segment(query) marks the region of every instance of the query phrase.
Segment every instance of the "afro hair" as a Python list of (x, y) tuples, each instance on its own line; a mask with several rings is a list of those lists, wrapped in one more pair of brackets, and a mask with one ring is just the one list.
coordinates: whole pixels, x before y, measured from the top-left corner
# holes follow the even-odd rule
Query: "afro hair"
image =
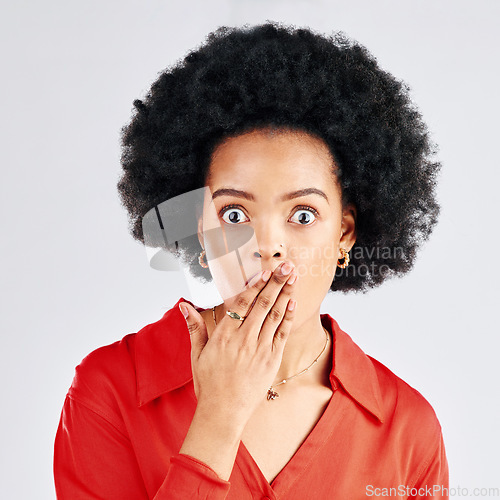
[[(307, 28), (298, 28), (269, 21), (257, 26), (221, 27), (209, 34), (203, 44), (160, 74), (143, 99), (134, 101), (135, 111), (130, 121), (122, 130), (122, 175), (117, 185), (121, 201), (129, 216), (129, 230), (134, 238), (145, 244), (141, 220), (148, 211), (168, 199), (204, 186), (213, 151), (224, 139), (260, 128), (295, 129), (320, 137), (328, 146), (336, 165), (335, 172), (342, 188), (342, 204), (353, 203), (356, 207), (356, 241), (350, 253), (350, 264), (343, 269), (338, 268), (329, 290), (365, 292), (393, 276), (402, 276), (413, 267), (418, 248), (429, 236), (437, 222), (440, 208), (435, 195), (436, 180), (442, 164), (432, 159), (435, 151), (426, 126), (410, 98), (408, 86), (383, 70), (367, 49), (341, 32), (326, 36)], [(198, 264), (198, 254), (202, 250), (197, 237), (178, 242), (175, 249), (167, 248), (187, 264), (192, 275), (204, 281), (211, 280), (210, 272)]]

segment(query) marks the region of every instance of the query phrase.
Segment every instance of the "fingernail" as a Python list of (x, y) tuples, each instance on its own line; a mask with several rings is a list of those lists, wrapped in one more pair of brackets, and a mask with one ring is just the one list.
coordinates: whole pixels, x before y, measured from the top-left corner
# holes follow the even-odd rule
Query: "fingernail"
[(262, 276), (263, 281), (268, 281), (272, 274), (272, 272), (268, 270), (265, 270)]
[(292, 266), (287, 262), (285, 262), (281, 267), (281, 274), (283, 275), (287, 275), (291, 272), (292, 268)]
[(185, 318), (186, 320), (189, 314), (189, 312), (188, 310), (184, 305), (180, 304), (179, 303), (179, 307), (181, 311), (181, 312)]
[(287, 284), (288, 284), (292, 285), (296, 280), (298, 276), (297, 274), (292, 274), (290, 278), (288, 279)]
[(290, 300), (288, 304), (288, 310), (291, 311), (295, 308), (296, 304), (296, 301), (294, 299), (290, 299)]

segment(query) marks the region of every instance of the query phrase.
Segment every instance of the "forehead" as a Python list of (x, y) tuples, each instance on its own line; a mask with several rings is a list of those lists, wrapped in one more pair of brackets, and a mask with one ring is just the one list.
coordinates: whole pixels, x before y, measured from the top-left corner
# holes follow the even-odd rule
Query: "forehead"
[(259, 129), (233, 137), (228, 138), (214, 149), (211, 160), (207, 184), (213, 184), (226, 183), (231, 180), (240, 184), (279, 182), (289, 184), (319, 183), (324, 187), (336, 184), (337, 180), (335, 175), (336, 165), (328, 147), (322, 139), (301, 131)]

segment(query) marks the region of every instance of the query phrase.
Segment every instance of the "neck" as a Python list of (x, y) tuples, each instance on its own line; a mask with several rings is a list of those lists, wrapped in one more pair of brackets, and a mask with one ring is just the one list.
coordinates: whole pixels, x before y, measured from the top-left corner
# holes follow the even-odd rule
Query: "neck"
[[(328, 343), (326, 343), (327, 339), (327, 333), (321, 324), (319, 308), (311, 317), (298, 324), (296, 319), (284, 348), (282, 360), (280, 367), (273, 383), (276, 384), (299, 373), (309, 366), (313, 363), (309, 370), (289, 381), (294, 384), (315, 384), (328, 385), (328, 380), (331, 368), (331, 337), (328, 332)], [(282, 389), (285, 384), (278, 386)], [(314, 364), (313, 361), (318, 358)]]

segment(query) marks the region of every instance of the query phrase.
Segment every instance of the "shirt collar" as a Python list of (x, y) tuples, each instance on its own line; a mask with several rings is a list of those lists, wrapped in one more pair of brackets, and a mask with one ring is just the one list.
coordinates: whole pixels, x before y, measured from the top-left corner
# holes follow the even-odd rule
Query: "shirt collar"
[[(182, 302), (187, 302), (200, 312), (205, 309), (195, 306), (192, 302), (181, 297), (173, 307), (165, 313), (160, 320), (144, 327), (136, 334), (135, 357), (137, 388), (137, 405), (141, 407), (165, 393), (184, 386), (192, 380), (191, 361), (191, 345), (185, 320), (178, 306)], [(382, 401), (380, 387), (376, 371), (372, 361), (352, 340), (350, 336), (341, 329), (336, 321), (328, 314), (321, 314), (321, 323), (332, 334), (334, 343), (334, 361), (330, 377), (333, 388), (339, 383), (354, 401), (381, 422), (383, 421)]]

